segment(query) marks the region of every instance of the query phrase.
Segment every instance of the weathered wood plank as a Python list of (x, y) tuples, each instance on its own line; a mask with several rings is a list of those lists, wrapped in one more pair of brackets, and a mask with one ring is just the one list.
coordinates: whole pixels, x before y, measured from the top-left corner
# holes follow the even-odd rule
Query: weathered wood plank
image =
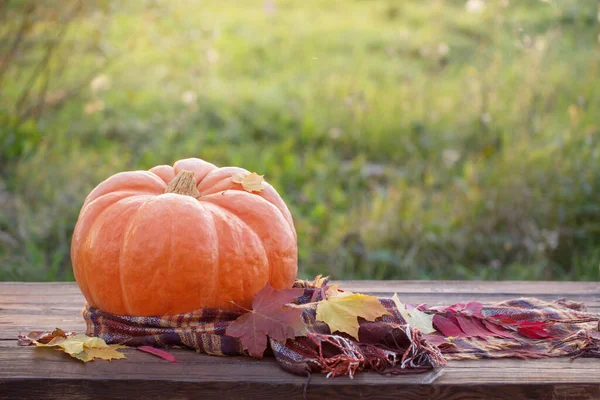
[[(125, 350), (128, 361), (79, 363), (56, 351), (48, 349), (20, 348), (13, 344), (2, 348), (0, 352), (0, 387), (19, 388), (25, 391), (24, 382), (39, 384), (54, 390), (58, 387), (65, 388), (82, 381), (88, 381), (80, 388), (71, 390), (85, 398), (86, 385), (93, 385), (93, 381), (101, 380), (110, 389), (123, 387), (121, 382), (127, 382), (134, 387), (140, 387), (146, 382), (165, 397), (165, 386), (172, 387), (175, 394), (179, 385), (194, 387), (195, 394), (207, 387), (226, 388), (237, 395), (251, 395), (243, 390), (263, 383), (271, 396), (296, 398), (300, 395), (306, 379), (285, 373), (271, 359), (257, 360), (238, 357), (211, 357), (180, 349), (170, 350), (183, 363), (171, 364), (149, 355), (130, 349)], [(444, 369), (425, 374), (396, 377), (389, 377), (371, 373), (358, 374), (354, 380), (343, 378), (327, 379), (320, 375), (312, 377), (308, 393), (321, 396), (337, 394), (333, 398), (355, 398), (359, 395), (387, 395), (380, 387), (400, 391), (405, 398), (416, 398), (433, 394), (459, 397), (437, 397), (442, 398), (475, 398), (470, 390), (461, 397), (459, 389), (472, 388), (482, 394), (491, 395), (500, 388), (505, 391), (504, 385), (514, 386), (512, 393), (549, 393), (579, 389), (584, 397), (566, 397), (571, 398), (588, 398), (599, 390), (593, 383), (600, 380), (597, 360), (580, 360), (555, 359), (551, 360), (491, 360), (452, 362)], [(111, 397), (118, 396), (118, 392), (109, 392)], [(19, 375), (14, 377), (14, 371), (19, 371)]]
[[(600, 282), (586, 282), (534, 281), (504, 281), (500, 282), (480, 281), (403, 281), (399, 280), (377, 281), (362, 280), (355, 281), (331, 281), (352, 290), (369, 291), (375, 293), (401, 291), (405, 293), (438, 293), (442, 292), (455, 293), (494, 293), (519, 294), (528, 293), (532, 295), (539, 294), (554, 294), (558, 295), (573, 294), (583, 295), (588, 294), (600, 294)], [(0, 282), (0, 294), (26, 294), (30, 293), (31, 288), (35, 288), (36, 292), (60, 297), (66, 294), (74, 293), (79, 294), (79, 290), (75, 284), (70, 282), (54, 282), (50, 283), (28, 282)]]
[[(133, 349), (126, 349), (127, 361), (79, 363), (54, 350), (17, 347), (15, 338), (19, 331), (53, 328), (57, 326), (69, 330), (82, 331), (85, 327), (80, 315), (83, 299), (74, 283), (0, 283), (0, 400), (25, 397), (70, 399), (105, 398), (204, 398), (298, 399), (303, 397), (305, 378), (291, 375), (281, 370), (272, 359), (256, 360), (240, 357), (211, 357), (183, 349), (170, 350), (183, 363), (172, 364)], [(307, 393), (308, 398), (355, 398), (359, 397), (421, 399), (532, 398), (600, 399), (600, 361), (593, 359), (563, 359), (541, 360), (487, 360), (451, 362), (446, 368), (421, 375), (387, 376), (371, 373), (360, 373), (352, 380), (345, 377), (328, 379), (320, 375), (312, 377)], [(562, 297), (585, 302), (595, 311), (600, 309), (600, 287), (599, 283), (545, 282), (541, 283), (521, 282), (355, 282), (342, 282), (343, 288), (386, 296), (396, 291), (404, 301), (412, 303), (445, 304), (466, 300), (495, 301), (512, 297), (535, 296), (551, 300)]]
[[(600, 378), (600, 360), (591, 358), (572, 359), (568, 358), (552, 358), (550, 359), (537, 359), (524, 361), (519, 359), (510, 359), (494, 360), (486, 359), (478, 360), (450, 361), (448, 365), (453, 369), (483, 369), (487, 368), (520, 369), (525, 361), (530, 369), (555, 369), (568, 370), (595, 369), (589, 372), (595, 377)], [(60, 352), (52, 349), (40, 349), (33, 346), (28, 347), (18, 346), (16, 340), (2, 340), (0, 344), (0, 361), (28, 362), (32, 360), (44, 360), (56, 363), (64, 363), (70, 366), (76, 365), (84, 366), (84, 364), (74, 363), (72, 359)], [(259, 360), (243, 357), (227, 357), (205, 356), (184, 348), (175, 348), (168, 350), (185, 365), (210, 365), (225, 364), (246, 365), (250, 364), (275, 366), (269, 358)], [(148, 364), (171, 365), (154, 356), (128, 348), (124, 350), (130, 360)], [(103, 365), (110, 371), (112, 367), (108, 363), (98, 362), (90, 365)], [(27, 372), (34, 376), (39, 373), (39, 369)], [(427, 374), (420, 375), (410, 375), (414, 377), (423, 377)], [(182, 367), (182, 365), (173, 364), (177, 367)], [(382, 377), (378, 373), (373, 376)], [(582, 379), (588, 380), (589, 376)], [(541, 377), (534, 377), (535, 380)], [(422, 382), (421, 378), (417, 381)]]
[[(272, 400), (276, 399), (297, 400), (303, 399), (303, 386), (289, 383), (279, 384), (241, 381), (233, 383), (212, 382), (208, 383), (180, 382), (176, 384), (165, 385), (162, 381), (123, 380), (112, 382), (101, 380), (57, 380), (49, 379), (32, 384), (28, 381), (13, 381), (3, 385), (0, 381), (0, 399), (20, 399), (24, 398), (74, 400), (104, 398), (129, 400), (134, 399), (215, 399), (219, 400), (228, 399)], [(600, 392), (597, 385), (589, 384), (568, 384), (525, 386), (502, 383), (493, 385), (476, 385), (466, 389), (462, 386), (406, 385), (400, 379), (388, 385), (358, 385), (350, 381), (342, 385), (310, 385), (307, 391), (306, 399), (348, 399), (354, 400), (358, 398), (422, 400), (462, 400), (485, 399), (491, 400), (512, 399), (546, 399), (591, 400), (600, 398)]]

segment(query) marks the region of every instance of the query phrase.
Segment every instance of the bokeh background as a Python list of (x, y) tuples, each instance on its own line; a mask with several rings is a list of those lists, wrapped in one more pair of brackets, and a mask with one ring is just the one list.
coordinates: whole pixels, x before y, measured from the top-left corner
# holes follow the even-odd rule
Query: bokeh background
[(339, 279), (600, 279), (600, 2), (593, 0), (251, 0), (237, 1), (205, 0), (145, 1), (1, 0), (0, 5), (0, 280), (72, 280), (69, 252), (71, 234), (85, 196), (97, 183), (122, 170), (143, 169), (188, 157), (200, 157), (221, 166), (238, 165), (260, 173), (280, 191), (295, 216), (300, 252), (300, 276), (324, 273)]

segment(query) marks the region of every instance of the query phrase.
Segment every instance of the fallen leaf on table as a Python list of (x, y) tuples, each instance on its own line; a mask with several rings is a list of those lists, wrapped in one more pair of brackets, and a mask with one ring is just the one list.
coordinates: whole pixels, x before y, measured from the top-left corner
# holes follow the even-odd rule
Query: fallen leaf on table
[(36, 342), (40, 343), (45, 344), (58, 337), (66, 338), (75, 334), (72, 332), (64, 332), (61, 328), (56, 328), (52, 331), (32, 331), (25, 335), (20, 334), (18, 337), (18, 344), (22, 346), (28, 346), (33, 344)]
[(401, 302), (395, 292), (392, 299), (400, 313), (409, 326), (418, 329), (424, 334), (428, 334), (432, 333), (436, 331), (433, 327), (433, 316), (425, 313), (421, 311), (416, 308), (412, 308), (411, 310), (407, 310), (406, 305)]
[(141, 347), (137, 347), (137, 350), (151, 354), (173, 363), (181, 363), (175, 357), (166, 351), (150, 346), (139, 346)]
[(91, 348), (86, 348), (82, 353), (71, 354), (72, 357), (79, 359), (84, 362), (93, 361), (91, 360), (98, 359), (108, 360), (117, 359), (123, 359), (127, 357), (124, 354), (118, 351), (118, 349), (127, 347), (126, 346), (116, 345), (107, 345), (107, 347)]
[(249, 192), (261, 192), (264, 188), (263, 181), (264, 183), (264, 175), (259, 175), (255, 172), (246, 174), (237, 172), (239, 173), (234, 173), (231, 177), (232, 182), (236, 183), (241, 184), (244, 189)]
[(267, 346), (267, 336), (280, 342), (284, 342), (288, 339), (306, 335), (306, 325), (302, 318), (303, 309), (291, 307), (285, 305), (303, 294), (304, 290), (299, 288), (293, 289), (276, 290), (268, 284), (255, 295), (252, 305), (253, 309), (242, 315), (229, 325), (225, 335), (240, 338), (243, 346), (252, 357), (261, 358)]
[(106, 360), (126, 358), (124, 354), (116, 350), (128, 347), (121, 345), (107, 345), (103, 339), (82, 334), (76, 334), (72, 332), (65, 332), (58, 328), (51, 332), (33, 331), (26, 335), (19, 335), (19, 345), (29, 345), (34, 344), (38, 347), (51, 347), (60, 350), (81, 361), (86, 362), (91, 361), (97, 358)]
[(317, 312), (316, 316), (317, 320), (325, 322), (329, 326), (332, 333), (336, 331), (346, 333), (355, 338), (358, 339), (359, 324), (358, 319), (360, 317), (372, 322), (379, 317), (388, 314), (388, 313), (378, 300), (377, 297), (357, 293), (347, 292), (328, 292), (331, 293), (326, 299), (319, 302), (317, 306)]

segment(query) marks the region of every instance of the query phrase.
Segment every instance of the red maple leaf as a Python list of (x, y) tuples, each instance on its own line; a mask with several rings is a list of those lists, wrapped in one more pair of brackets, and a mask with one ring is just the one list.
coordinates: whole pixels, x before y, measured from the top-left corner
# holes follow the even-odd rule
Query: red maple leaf
[(550, 325), (546, 323), (541, 321), (537, 321), (525, 322), (525, 321), (518, 324), (517, 332), (522, 335), (534, 339), (542, 339), (551, 337), (550, 332), (545, 329)]
[(442, 307), (432, 307), (431, 309), (438, 312), (450, 312), (455, 314), (458, 313), (469, 316), (475, 316), (480, 318), (484, 318), (481, 312), (483, 304), (479, 302), (472, 301), (467, 303), (456, 303), (450, 306)]
[(514, 329), (520, 334), (526, 337), (534, 339), (539, 339), (548, 338), (552, 336), (550, 332), (546, 329), (552, 324), (542, 321), (517, 321), (509, 317), (498, 315), (494, 315), (490, 317), (499, 321), (503, 324), (510, 326)]
[(167, 351), (150, 346), (140, 346), (136, 348), (136, 349), (140, 351), (155, 355), (156, 356), (161, 358), (172, 363), (180, 363), (173, 355), (168, 352)]
[(261, 358), (267, 346), (267, 336), (280, 342), (284, 342), (288, 339), (306, 335), (306, 326), (302, 317), (303, 310), (286, 305), (304, 293), (303, 288), (276, 290), (268, 284), (255, 295), (252, 306), (253, 308), (230, 324), (226, 330), (226, 335), (239, 338), (243, 346), (252, 357)]

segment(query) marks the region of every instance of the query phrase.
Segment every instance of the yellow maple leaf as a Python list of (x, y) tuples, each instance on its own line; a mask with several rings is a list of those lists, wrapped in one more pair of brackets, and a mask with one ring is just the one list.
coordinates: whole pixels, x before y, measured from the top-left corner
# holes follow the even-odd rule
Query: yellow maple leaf
[(255, 172), (251, 173), (242, 173), (238, 172), (231, 175), (232, 182), (236, 183), (241, 184), (244, 189), (249, 192), (260, 192), (265, 189), (263, 183), (264, 181), (264, 175), (259, 175)]
[(428, 334), (432, 333), (436, 331), (433, 327), (433, 316), (425, 313), (417, 309), (407, 310), (405, 305), (399, 299), (395, 292), (392, 299), (405, 321), (411, 326), (420, 330), (423, 334)]
[(388, 314), (384, 307), (379, 302), (377, 297), (357, 293), (347, 292), (337, 292), (318, 303), (316, 316), (317, 320), (325, 322), (329, 326), (332, 333), (336, 331), (346, 333), (358, 340), (359, 323), (357, 317), (361, 317), (369, 321), (373, 321), (379, 317)]
[(126, 358), (124, 354), (116, 350), (119, 348), (125, 347), (126, 346), (112, 345), (108, 345), (107, 347), (101, 348), (91, 348), (87, 350), (87, 352), (90, 358), (93, 359), (97, 358), (105, 360), (122, 359)]

